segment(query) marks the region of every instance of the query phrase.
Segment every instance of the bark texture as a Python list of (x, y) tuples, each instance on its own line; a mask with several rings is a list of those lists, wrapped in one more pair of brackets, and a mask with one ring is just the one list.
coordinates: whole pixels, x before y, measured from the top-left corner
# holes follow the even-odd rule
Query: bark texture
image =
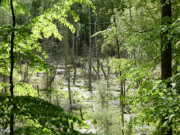
[[(168, 41), (167, 34), (168, 36), (169, 30), (166, 30), (161, 36), (161, 79), (164, 80), (172, 76), (172, 46), (171, 41)], [(161, 24), (162, 26), (166, 25), (170, 25), (171, 23), (171, 2), (167, 2), (166, 0), (161, 0), (162, 7), (161, 10), (161, 17), (162, 21)], [(161, 133), (162, 135), (166, 134), (168, 135), (172, 135), (172, 124), (171, 121), (168, 125), (168, 129), (164, 127), (161, 128)], [(167, 115), (162, 117), (161, 123), (162, 125), (168, 120), (164, 119), (168, 116), (168, 111), (167, 114)], [(167, 86), (167, 88), (171, 87), (170, 83), (168, 83)]]

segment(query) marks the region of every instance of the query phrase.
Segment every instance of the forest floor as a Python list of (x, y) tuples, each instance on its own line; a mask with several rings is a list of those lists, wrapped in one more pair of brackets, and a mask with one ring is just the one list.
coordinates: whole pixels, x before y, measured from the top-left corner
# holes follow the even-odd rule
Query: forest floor
[[(118, 116), (121, 115), (121, 108), (119, 96), (120, 96), (120, 84), (116, 78), (116, 73), (115, 73), (110, 70), (109, 79), (110, 80), (105, 79), (104, 75), (102, 71), (100, 73), (101, 80), (103, 80), (103, 86), (100, 86), (100, 81), (97, 76), (96, 72), (92, 69), (92, 91), (88, 91), (88, 65), (87, 63), (82, 67), (78, 67), (77, 70), (75, 84), (73, 84), (74, 73), (74, 69), (72, 68), (71, 68), (70, 73), (70, 86), (72, 102), (72, 106), (73, 114), (83, 120), (89, 127), (90, 128), (84, 127), (80, 127), (82, 128), (77, 127), (76, 130), (78, 130), (82, 132), (83, 133), (97, 133), (104, 125), (102, 121), (98, 124), (98, 122), (96, 122), (97, 116), (97, 109), (99, 108), (101, 104), (99, 103), (103, 99), (98, 99), (103, 95), (99, 94), (101, 89), (105, 89), (108, 93), (109, 98), (106, 98), (107, 102), (108, 102), (108, 106), (112, 107), (113, 109), (112, 113), (116, 113), (115, 119), (119, 118), (119, 123), (121, 119), (122, 118)], [(46, 99), (48, 100), (55, 104), (57, 104), (64, 108), (65, 110), (69, 112), (70, 110), (70, 103), (68, 97), (69, 97), (68, 92), (68, 84), (67, 75), (65, 67), (64, 62), (62, 63), (51, 63), (51, 65), (53, 65), (57, 68), (55, 74), (53, 83), (51, 85), (51, 89), (53, 89), (52, 93), (51, 91), (51, 96), (47, 97), (52, 99)], [(45, 73), (41, 72), (38, 76), (35, 76), (31, 78), (31, 82), (35, 88), (37, 86), (41, 89), (43, 89), (45, 85), (46, 84), (42, 83), (47, 81), (47, 76)], [(134, 115), (131, 111), (132, 108), (129, 106), (125, 106), (124, 111), (124, 119), (125, 123), (129, 122), (131, 117)], [(142, 127), (134, 127), (134, 130), (137, 130), (136, 133), (139, 132), (137, 135), (145, 134), (149, 132), (151, 130), (148, 126), (144, 125), (140, 126)], [(108, 65), (105, 61), (103, 67), (105, 72), (107, 73)], [(104, 114), (98, 114), (98, 117), (105, 117)], [(126, 81), (126, 85), (125, 89), (127, 89), (128, 83), (131, 83), (128, 81)], [(67, 67), (71, 67), (73, 66), (71, 65), (67, 65)], [(42, 84), (38, 81), (36, 80), (41, 80)], [(109, 86), (108, 90), (107, 88), (107, 82)], [(93, 62), (94, 67), (97, 66)], [(104, 110), (108, 112), (110, 110)], [(37, 85), (41, 84), (41, 86)]]

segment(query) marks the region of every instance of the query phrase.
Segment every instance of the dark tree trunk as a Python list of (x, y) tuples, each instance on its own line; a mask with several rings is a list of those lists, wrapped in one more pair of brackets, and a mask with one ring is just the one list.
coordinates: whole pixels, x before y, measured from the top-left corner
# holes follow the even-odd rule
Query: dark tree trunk
[[(16, 32), (12, 31), (11, 36), (11, 41), (10, 56), (11, 63), (10, 74), (10, 89), (11, 97), (9, 100), (11, 103), (12, 99), (11, 99), (14, 95), (13, 90), (14, 89), (13, 78), (14, 61), (14, 43), (15, 33)], [(12, 113), (10, 117), (10, 135), (13, 135), (14, 133), (14, 113)], [(12, 15), (13, 29), (15, 26), (15, 16), (13, 4), (12, 0), (10, 0), (11, 11)], [(15, 106), (14, 104), (12, 109), (16, 108), (15, 107)]]
[[(172, 45), (170, 41), (167, 41), (168, 30), (164, 32), (161, 37), (161, 79), (164, 80), (172, 76), (172, 66), (171, 68), (172, 62)], [(171, 2), (167, 2), (166, 4), (166, 0), (161, 0), (162, 7), (161, 10), (161, 18), (162, 20), (161, 25), (170, 25), (171, 23)], [(162, 134), (172, 135), (172, 123), (170, 122), (167, 129), (167, 126), (166, 128), (162, 127), (161, 131), (161, 135)], [(168, 116), (168, 113), (165, 117), (164, 115), (162, 119), (162, 124), (167, 121), (167, 120), (164, 118)], [(169, 82), (167, 85), (167, 88), (171, 87)], [(167, 131), (167, 134), (166, 132)]]

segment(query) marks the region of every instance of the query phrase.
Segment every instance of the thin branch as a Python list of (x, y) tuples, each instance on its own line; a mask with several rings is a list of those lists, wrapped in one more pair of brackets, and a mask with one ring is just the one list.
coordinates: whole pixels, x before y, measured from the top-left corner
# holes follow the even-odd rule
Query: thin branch
[(152, 28), (148, 30), (140, 31), (134, 30), (134, 32), (143, 33), (149, 32), (155, 29), (153, 28)]
[(147, 5), (145, 4), (146, 7), (152, 18), (155, 20), (154, 16), (153, 15)]

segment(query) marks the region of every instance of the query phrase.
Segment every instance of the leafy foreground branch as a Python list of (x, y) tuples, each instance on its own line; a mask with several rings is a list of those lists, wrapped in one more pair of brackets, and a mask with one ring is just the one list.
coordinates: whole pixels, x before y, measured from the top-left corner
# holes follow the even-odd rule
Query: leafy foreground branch
[[(66, 135), (83, 135), (83, 133), (81, 133), (72, 129), (70, 125), (71, 122), (74, 122), (81, 126), (85, 126), (86, 125), (82, 121), (68, 113), (65, 112), (64, 109), (59, 106), (54, 105), (49, 102), (45, 101), (45, 100), (34, 97), (28, 96), (20, 96), (12, 97), (12, 102), (8, 101), (9, 96), (5, 95), (1, 95), (0, 98), (0, 117), (1, 117), (0, 121), (0, 125), (1, 129), (7, 129), (8, 125), (10, 124), (8, 120), (12, 113), (13, 114), (14, 114), (16, 118), (16, 123), (20, 123), (15, 126), (15, 128), (14, 133), (19, 135), (22, 134), (40, 134), (47, 135), (45, 134)], [(16, 105), (14, 110), (9, 108), (12, 108), (14, 104)]]
[[(148, 125), (148, 126), (152, 125), (152, 129), (155, 130), (151, 133), (154, 135), (160, 135), (163, 128), (165, 133), (162, 135), (166, 134), (171, 127), (175, 135), (180, 133), (179, 128), (179, 116), (180, 118), (179, 110), (180, 110), (179, 106), (180, 102), (180, 98), (179, 93), (180, 93), (179, 89), (180, 77), (179, 79), (180, 75), (179, 73), (175, 75), (174, 75), (170, 78), (166, 80), (158, 80), (154, 81), (154, 80), (151, 81), (147, 79), (142, 82), (141, 82), (140, 86), (137, 91), (138, 95), (140, 95), (135, 98), (131, 98), (129, 103), (131, 103), (137, 106), (138, 106), (138, 112), (139, 112), (135, 117), (131, 118), (131, 120), (126, 126), (127, 130), (132, 129), (133, 125), (139, 125), (137, 126), (144, 125)], [(165, 117), (166, 121), (162, 125), (161, 121), (162, 117)], [(172, 83), (170, 88), (167, 88), (167, 83), (168, 85), (171, 81), (175, 83)], [(171, 124), (171, 126), (168, 125)]]

